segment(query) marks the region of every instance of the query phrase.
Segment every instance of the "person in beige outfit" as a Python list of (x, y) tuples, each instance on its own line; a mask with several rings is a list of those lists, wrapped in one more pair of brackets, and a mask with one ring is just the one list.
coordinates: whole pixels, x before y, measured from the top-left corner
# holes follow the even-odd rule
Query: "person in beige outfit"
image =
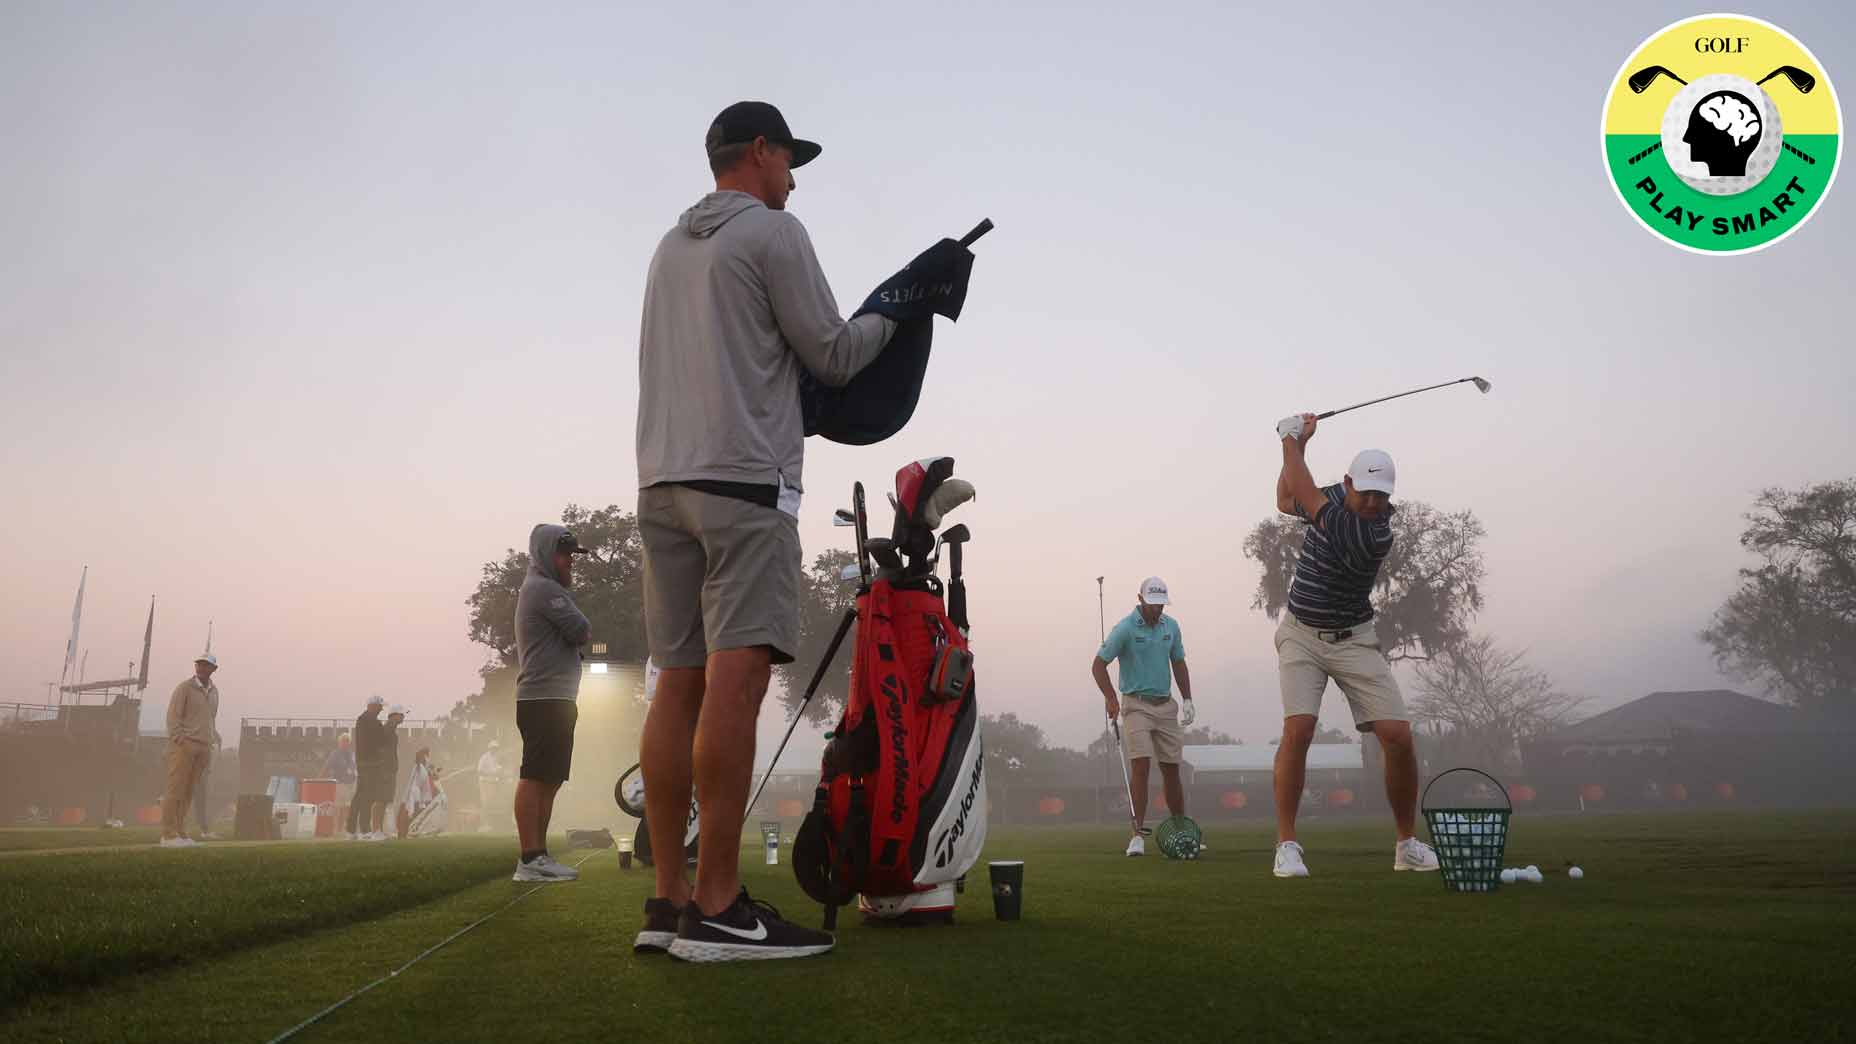
[(162, 804), (162, 837), (158, 845), (171, 848), (193, 847), (197, 842), (186, 834), (184, 820), (192, 801), (194, 789), (207, 766), (214, 737), (220, 694), (211, 678), (217, 669), (216, 657), (209, 653), (195, 660), (195, 675), (178, 684), (171, 694), (166, 719), (168, 738), (166, 787)]

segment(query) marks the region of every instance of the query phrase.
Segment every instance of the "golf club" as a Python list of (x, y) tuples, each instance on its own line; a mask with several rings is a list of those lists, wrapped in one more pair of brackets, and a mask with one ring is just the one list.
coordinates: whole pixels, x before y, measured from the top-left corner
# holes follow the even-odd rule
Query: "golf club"
[(1109, 727), (1114, 737), (1118, 760), (1123, 770), (1125, 792), (1127, 797), (1131, 828), (1137, 836), (1141, 833), (1134, 811), (1134, 805), (1132, 797), (1131, 776), (1122, 742), (1118, 720), (1109, 718)]
[(808, 686), (800, 704), (795, 710), (784, 735), (759, 783), (745, 808), (743, 826), (752, 819), (754, 807), (765, 788), (798, 723), (804, 718), (805, 712), (835, 658), (838, 650), (858, 615), (856, 607), (847, 609)]
[(1782, 65), (1757, 82), (1755, 86), (1760, 86), (1776, 76), (1783, 75), (1787, 78), (1794, 88), (1802, 94), (1808, 94), (1813, 90), (1816, 84), (1816, 78), (1811, 74), (1794, 66)]
[(1626, 83), (1634, 93), (1641, 94), (1653, 83), (1658, 76), (1666, 76), (1686, 86), (1688, 82), (1662, 66), (1658, 65), (1652, 65), (1631, 74)]
[(1325, 419), (1375, 404), (1461, 383), (1473, 382), (1481, 393), (1487, 394), (1492, 389), (1492, 383), (1479, 376), (1473, 376), (1444, 382), (1370, 400), (1345, 407), (1317, 414), (1316, 420)]

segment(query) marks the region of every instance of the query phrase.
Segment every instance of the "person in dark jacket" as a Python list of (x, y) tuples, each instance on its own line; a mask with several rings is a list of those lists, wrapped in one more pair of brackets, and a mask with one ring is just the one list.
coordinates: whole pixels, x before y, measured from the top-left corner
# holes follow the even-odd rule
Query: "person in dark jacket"
[(514, 805), (521, 854), (512, 880), (552, 883), (576, 880), (577, 871), (554, 860), (547, 852), (546, 841), (555, 796), (570, 774), (583, 650), (590, 642), (590, 624), (570, 596), (573, 556), (587, 553), (571, 532), (561, 525), (539, 524), (530, 532), (530, 567), (518, 596), (516, 624), (519, 670), (516, 689), (517, 725), (524, 745)]
[(380, 789), (379, 767), (382, 724), (380, 720), (385, 704), (384, 698), (376, 694), (369, 697), (365, 711), (357, 718), (352, 732), (356, 770), (356, 785), (345, 826), (348, 840), (371, 839), (373, 830), (371, 810), (375, 801), (385, 799), (376, 796), (375, 791)]

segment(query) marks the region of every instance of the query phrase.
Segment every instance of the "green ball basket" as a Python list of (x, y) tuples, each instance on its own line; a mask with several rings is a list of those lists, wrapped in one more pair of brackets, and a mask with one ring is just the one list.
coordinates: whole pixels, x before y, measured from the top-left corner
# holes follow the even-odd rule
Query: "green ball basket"
[(1167, 859), (1194, 860), (1199, 857), (1202, 840), (1202, 832), (1197, 824), (1187, 816), (1175, 815), (1167, 818), (1160, 823), (1155, 832), (1156, 845)]
[[(1438, 775), (1425, 788), (1422, 808), (1440, 864), (1440, 873), (1447, 891), (1465, 893), (1491, 893), (1498, 890), (1512, 806), (1505, 787), (1486, 772), (1471, 768), (1454, 768)], [(1428, 802), (1429, 791), (1443, 778), (1459, 772), (1475, 773), (1487, 779), (1502, 796), (1506, 808), (1433, 807)]]

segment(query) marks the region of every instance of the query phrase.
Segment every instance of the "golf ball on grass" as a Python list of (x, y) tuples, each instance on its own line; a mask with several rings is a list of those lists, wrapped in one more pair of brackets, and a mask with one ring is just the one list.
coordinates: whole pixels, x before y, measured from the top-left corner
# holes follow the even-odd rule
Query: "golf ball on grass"
[(1573, 866), (1567, 872), (1569, 879), (1578, 880), (1583, 878), (1584, 874), (1583, 870), (1577, 866)]
[(1507, 868), (1500, 871), (1500, 879), (1503, 884), (1512, 884), (1517, 882), (1517, 871), (1511, 868)]

